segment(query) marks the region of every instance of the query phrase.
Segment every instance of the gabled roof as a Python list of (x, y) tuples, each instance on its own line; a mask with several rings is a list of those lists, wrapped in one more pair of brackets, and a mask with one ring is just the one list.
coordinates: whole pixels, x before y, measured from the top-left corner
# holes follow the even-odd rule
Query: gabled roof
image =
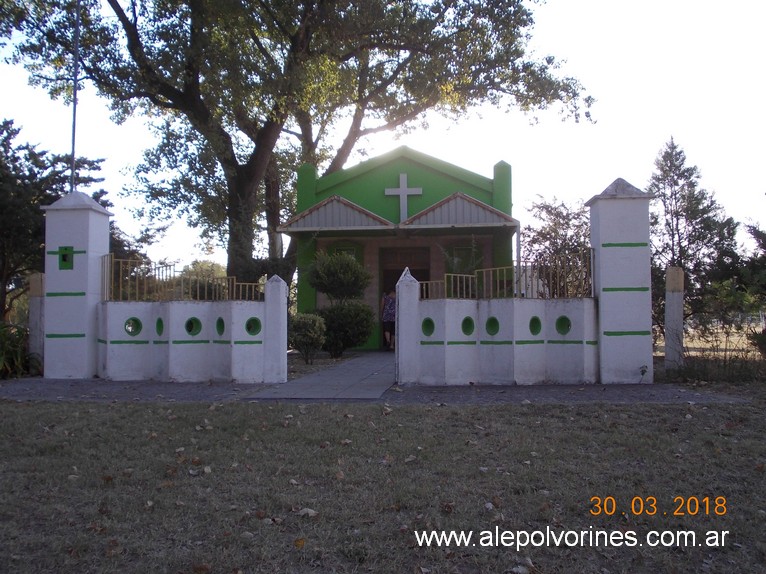
[(593, 197), (584, 204), (588, 207), (598, 199), (650, 199), (654, 197), (653, 195), (642, 191), (622, 178), (618, 178), (607, 187), (602, 193)]
[(42, 206), (41, 210), (45, 211), (60, 210), (75, 210), (88, 209), (105, 215), (112, 216), (113, 214), (85, 193), (77, 191), (65, 195), (50, 205)]
[(277, 229), (281, 232), (297, 232), (322, 231), (330, 229), (339, 230), (369, 230), (394, 229), (394, 225), (390, 222), (348, 200), (336, 195), (334, 195), (293, 217)]
[(317, 192), (326, 191), (344, 182), (355, 179), (370, 171), (375, 170), (398, 159), (406, 159), (425, 166), (436, 172), (443, 174), (474, 187), (488, 191), (492, 190), (493, 181), (488, 178), (415, 150), (406, 146), (401, 146), (389, 152), (362, 162), (352, 167), (323, 176), (317, 181)]
[(476, 199), (461, 192), (457, 192), (442, 200), (402, 222), (401, 226), (407, 228), (429, 228), (462, 227), (468, 226), (475, 227), (487, 226), (496, 227), (519, 227), (519, 222), (510, 216)]

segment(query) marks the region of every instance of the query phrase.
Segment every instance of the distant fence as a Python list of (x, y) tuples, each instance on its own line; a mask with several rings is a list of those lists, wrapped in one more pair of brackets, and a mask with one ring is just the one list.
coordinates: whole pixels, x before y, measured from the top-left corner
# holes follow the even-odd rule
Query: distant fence
[(139, 260), (115, 259), (111, 253), (102, 257), (102, 300), (131, 302), (148, 301), (229, 301), (233, 300), (252, 301), (263, 301), (264, 283), (252, 283), (238, 282), (235, 277), (196, 276), (192, 274), (177, 272), (174, 265), (149, 265)]
[(516, 267), (507, 267), (478, 269), (472, 274), (445, 274), (443, 280), (420, 282), (420, 299), (482, 299), (519, 297), (541, 299), (572, 298), (593, 297), (593, 250), (584, 251), (553, 258), (542, 260), (520, 262)]

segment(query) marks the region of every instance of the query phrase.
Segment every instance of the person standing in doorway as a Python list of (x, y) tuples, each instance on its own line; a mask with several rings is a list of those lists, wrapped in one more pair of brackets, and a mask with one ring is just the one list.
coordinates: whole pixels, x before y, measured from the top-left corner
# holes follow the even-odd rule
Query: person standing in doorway
[(381, 316), (384, 336), (384, 340), (387, 350), (392, 351), (395, 349), (395, 334), (396, 312), (396, 293), (393, 289), (383, 294), (381, 302)]

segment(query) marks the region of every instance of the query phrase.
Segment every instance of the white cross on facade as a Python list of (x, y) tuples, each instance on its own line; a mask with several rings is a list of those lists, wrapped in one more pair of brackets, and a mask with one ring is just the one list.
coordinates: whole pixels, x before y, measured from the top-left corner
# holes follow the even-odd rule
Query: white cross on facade
[(385, 188), (385, 195), (390, 196), (399, 196), (400, 204), (400, 223), (406, 219), (407, 219), (408, 209), (408, 196), (413, 195), (422, 195), (422, 188), (407, 188), (407, 173), (400, 173), (399, 180), (399, 188)]

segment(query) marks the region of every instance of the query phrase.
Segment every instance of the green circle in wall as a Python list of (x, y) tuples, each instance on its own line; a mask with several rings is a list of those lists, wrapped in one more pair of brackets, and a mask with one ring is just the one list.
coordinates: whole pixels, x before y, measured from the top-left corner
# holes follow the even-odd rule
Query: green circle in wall
[(539, 335), (542, 329), (542, 322), (538, 316), (533, 316), (529, 322), (529, 330), (532, 335)]
[(571, 320), (566, 316), (561, 315), (556, 321), (555, 326), (557, 332), (562, 335), (566, 335), (571, 329), (572, 325)]
[(137, 336), (141, 332), (142, 328), (142, 322), (138, 318), (134, 317), (130, 317), (125, 321), (124, 325), (124, 329), (126, 333), (130, 336)]
[(162, 318), (157, 318), (155, 325), (155, 328), (157, 335), (161, 336), (163, 334), (164, 330), (164, 322)]
[(223, 318), (222, 317), (218, 317), (216, 321), (216, 331), (219, 336), (223, 335), (223, 334), (225, 330), (225, 322)]
[(498, 333), (500, 328), (499, 321), (496, 317), (489, 317), (486, 322), (485, 327), (487, 334), (493, 336)]
[(474, 332), (475, 324), (473, 318), (469, 317), (465, 317), (461, 324), (461, 329), (464, 335), (470, 335)]
[(250, 336), (254, 336), (260, 333), (262, 326), (260, 319), (256, 317), (250, 317), (246, 322), (245, 327), (246, 331)]
[(187, 333), (191, 336), (196, 336), (201, 332), (202, 328), (202, 324), (200, 320), (195, 317), (191, 317), (186, 321), (185, 325), (185, 329)]
[(435, 325), (434, 321), (430, 317), (426, 317), (422, 322), (421, 326), (422, 332), (425, 336), (430, 336), (434, 333), (435, 329)]

